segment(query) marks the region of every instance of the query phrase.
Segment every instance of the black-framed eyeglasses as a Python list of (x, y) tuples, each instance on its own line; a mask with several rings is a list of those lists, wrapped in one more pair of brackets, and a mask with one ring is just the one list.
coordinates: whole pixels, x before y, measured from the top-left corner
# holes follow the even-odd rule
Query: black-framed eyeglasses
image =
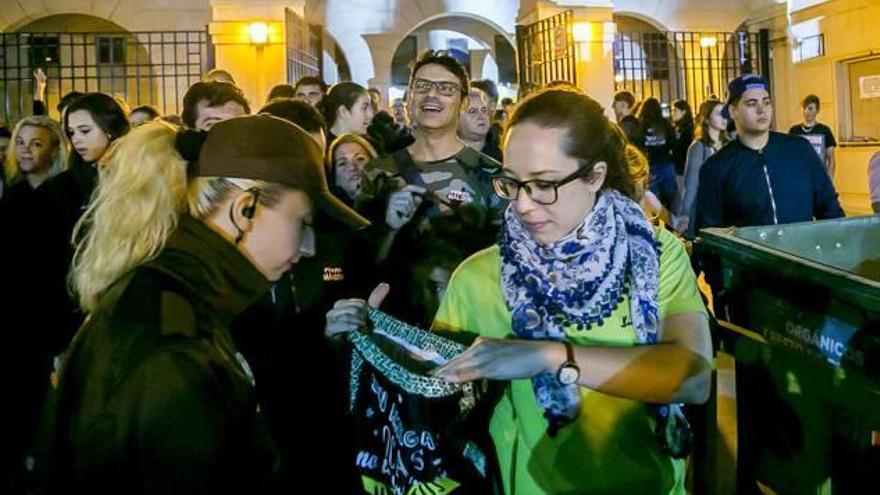
[(554, 204), (558, 199), (558, 189), (562, 186), (580, 178), (589, 177), (592, 173), (592, 167), (595, 162), (590, 162), (586, 165), (580, 167), (571, 174), (557, 181), (552, 181), (537, 179), (522, 181), (503, 175), (495, 175), (492, 179), (492, 183), (495, 193), (500, 197), (507, 200), (517, 200), (521, 189), (525, 190), (526, 194), (535, 202), (544, 205)]
[(416, 78), (413, 82), (412, 87), (414, 92), (418, 94), (425, 94), (430, 92), (433, 87), (440, 95), (447, 96), (453, 96), (461, 92), (461, 85), (455, 82), (447, 81), (433, 81), (420, 78)]

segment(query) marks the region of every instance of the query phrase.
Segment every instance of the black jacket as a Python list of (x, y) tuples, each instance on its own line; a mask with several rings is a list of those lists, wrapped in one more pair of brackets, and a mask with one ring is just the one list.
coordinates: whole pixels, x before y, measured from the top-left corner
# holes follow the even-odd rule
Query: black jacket
[[(272, 290), (235, 319), (231, 327), (232, 338), (253, 369), (256, 380), (256, 394), (267, 421), (272, 438), (284, 461), (277, 485), (287, 488), (287, 493), (298, 493), (303, 480), (315, 480), (322, 493), (361, 493), (360, 479), (354, 468), (355, 460), (353, 424), (349, 414), (348, 377), (348, 354), (324, 335), (325, 315), (337, 300), (352, 297), (367, 298), (369, 284), (375, 285), (367, 274), (374, 263), (371, 251), (356, 239), (361, 235), (335, 226), (319, 211), (316, 216), (316, 256), (300, 259), (292, 271), (277, 282)], [(330, 477), (319, 477), (315, 474), (329, 470), (335, 474)]]
[(835, 189), (812, 147), (805, 139), (771, 131), (768, 142), (761, 151), (751, 149), (734, 139), (708, 159), (700, 170), (696, 214), (696, 228), (734, 226), (738, 227), (792, 223), (843, 217), (844, 213), (839, 203)]
[(234, 317), (270, 288), (269, 282), (230, 244), (199, 221), (185, 216), (157, 259), (138, 267), (109, 288), (94, 312), (80, 329), (69, 348), (55, 388), (50, 392), (41, 428), (36, 462), (42, 490), (46, 493), (162, 493), (262, 493), (278, 460), (256, 403), (250, 369), (233, 344), (227, 328)]

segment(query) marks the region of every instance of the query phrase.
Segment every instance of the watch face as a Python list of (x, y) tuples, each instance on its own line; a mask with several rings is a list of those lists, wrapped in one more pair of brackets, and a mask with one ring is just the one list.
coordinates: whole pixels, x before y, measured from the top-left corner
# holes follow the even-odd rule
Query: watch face
[(579, 376), (579, 368), (572, 366), (564, 366), (559, 370), (558, 374), (558, 378), (559, 382), (565, 385), (569, 385), (577, 383)]

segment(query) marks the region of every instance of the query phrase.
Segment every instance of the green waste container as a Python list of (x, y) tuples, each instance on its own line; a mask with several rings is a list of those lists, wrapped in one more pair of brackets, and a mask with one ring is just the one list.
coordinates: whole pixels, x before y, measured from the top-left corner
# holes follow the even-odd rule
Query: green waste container
[(880, 493), (880, 399), (880, 215), (772, 226), (702, 230), (694, 251), (713, 289), (715, 315), (719, 322), (721, 347), (736, 358), (737, 428), (737, 492), (752, 493), (759, 482), (779, 493), (863, 493), (867, 482), (871, 493)]

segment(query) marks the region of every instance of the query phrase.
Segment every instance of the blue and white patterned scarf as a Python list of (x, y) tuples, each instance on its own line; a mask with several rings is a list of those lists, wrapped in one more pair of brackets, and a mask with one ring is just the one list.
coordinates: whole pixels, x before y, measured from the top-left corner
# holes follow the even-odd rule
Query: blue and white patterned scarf
[[(538, 244), (526, 230), (512, 205), (507, 209), (500, 241), (502, 261), (501, 279), (505, 301), (512, 314), (512, 330), (520, 339), (564, 341), (566, 326), (586, 330), (602, 325), (628, 294), (635, 335), (639, 343), (655, 343), (658, 339), (659, 244), (654, 237), (654, 231), (638, 204), (614, 190), (606, 189), (601, 192), (593, 209), (573, 232), (548, 246)], [(561, 427), (575, 419), (578, 415), (580, 398), (578, 385), (563, 386), (553, 373), (543, 373), (531, 378), (537, 402), (544, 408), (551, 436)]]

